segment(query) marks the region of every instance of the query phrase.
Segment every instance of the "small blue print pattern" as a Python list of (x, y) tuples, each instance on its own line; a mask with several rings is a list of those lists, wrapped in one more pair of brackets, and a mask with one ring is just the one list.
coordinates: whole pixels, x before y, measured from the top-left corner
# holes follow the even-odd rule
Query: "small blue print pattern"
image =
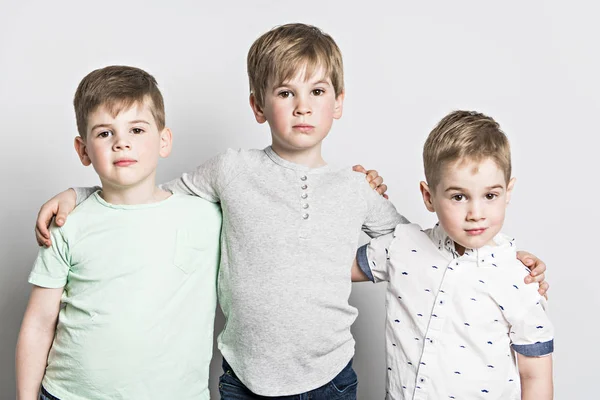
[(516, 258), (516, 247), (513, 239), (500, 234), (494, 240), (496, 245), (474, 250), (468, 248), (462, 256), (455, 251), (454, 244), (439, 225), (424, 231), (416, 224), (404, 224), (397, 227), (394, 233), (374, 239), (364, 250), (365, 258), (358, 256), (360, 268), (369, 270), (376, 282), (388, 280), (387, 304), (386, 351), (388, 380), (386, 399), (400, 400), (407, 399), (520, 399), (520, 385), (513, 351), (525, 351), (535, 355), (545, 355), (552, 347), (553, 329), (545, 311), (545, 302), (537, 292), (537, 285), (525, 285), (524, 279), (528, 272)]

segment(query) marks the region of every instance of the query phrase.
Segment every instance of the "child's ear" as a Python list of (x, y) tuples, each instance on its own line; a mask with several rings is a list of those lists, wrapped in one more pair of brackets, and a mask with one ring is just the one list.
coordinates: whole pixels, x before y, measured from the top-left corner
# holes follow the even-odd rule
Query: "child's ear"
[(261, 124), (267, 121), (261, 106), (258, 104), (255, 96), (252, 92), (250, 95), (249, 102), (255, 116), (256, 121), (260, 124)]
[(91, 159), (90, 159), (88, 154), (87, 153), (87, 147), (84, 140), (81, 136), (76, 136), (74, 140), (74, 146), (77, 153), (81, 161), (84, 166), (89, 166), (91, 163)]
[(168, 128), (165, 127), (160, 134), (160, 144), (159, 153), (160, 157), (165, 158), (169, 156), (171, 152), (172, 148), (172, 131)]
[(507, 186), (506, 199), (506, 204), (509, 204), (516, 179), (514, 176), (513, 178), (511, 178)]
[(345, 96), (345, 91), (342, 90), (340, 94), (337, 97), (335, 101), (334, 109), (334, 113), (333, 115), (334, 119), (339, 119), (342, 117), (343, 107), (343, 103)]
[(420, 183), (420, 189), (423, 199), (425, 205), (428, 211), (433, 212), (435, 212), (435, 209), (433, 203), (431, 190), (430, 189), (426, 182), (422, 181)]

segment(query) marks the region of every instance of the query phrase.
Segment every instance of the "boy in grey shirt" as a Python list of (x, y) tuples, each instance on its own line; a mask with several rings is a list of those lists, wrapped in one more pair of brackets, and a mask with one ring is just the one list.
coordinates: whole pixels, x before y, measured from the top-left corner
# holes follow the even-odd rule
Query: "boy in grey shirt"
[[(314, 27), (302, 24), (287, 24), (268, 31), (253, 43), (248, 55), (251, 106), (258, 123), (269, 122), (273, 144), (262, 150), (237, 151), (229, 150), (163, 187), (176, 192), (200, 196), (221, 203), (223, 214), (222, 251), (218, 288), (219, 298), (227, 323), (217, 341), (224, 358), (224, 372), (219, 385), (222, 399), (257, 398), (256, 395), (278, 397), (308, 395), (314, 399), (356, 399), (357, 380), (351, 365), (355, 345), (350, 329), (358, 311), (348, 303), (351, 287), (350, 273), (361, 229), (373, 237), (392, 232), (395, 226), (406, 221), (387, 200), (371, 189), (364, 176), (348, 169), (338, 170), (327, 165), (321, 154), (321, 142), (328, 134), (334, 119), (341, 118), (344, 98), (342, 58), (339, 49), (331, 37)], [(51, 209), (58, 207), (59, 199), (44, 207), (37, 225), (43, 225)], [(74, 205), (73, 191), (61, 195), (61, 210)]]

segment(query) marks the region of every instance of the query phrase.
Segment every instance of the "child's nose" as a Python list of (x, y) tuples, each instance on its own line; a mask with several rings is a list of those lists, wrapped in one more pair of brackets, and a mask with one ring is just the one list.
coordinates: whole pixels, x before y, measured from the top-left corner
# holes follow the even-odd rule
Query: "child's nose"
[(113, 150), (118, 151), (126, 149), (131, 149), (131, 143), (126, 137), (122, 136), (117, 136), (113, 145)]
[(470, 202), (470, 206), (468, 210), (467, 219), (470, 220), (476, 220), (474, 221), (480, 220), (483, 218), (483, 214), (481, 205), (476, 201)]
[(294, 112), (295, 115), (303, 115), (310, 114), (311, 112), (311, 108), (309, 103), (304, 97), (300, 96), (299, 95), (297, 102)]

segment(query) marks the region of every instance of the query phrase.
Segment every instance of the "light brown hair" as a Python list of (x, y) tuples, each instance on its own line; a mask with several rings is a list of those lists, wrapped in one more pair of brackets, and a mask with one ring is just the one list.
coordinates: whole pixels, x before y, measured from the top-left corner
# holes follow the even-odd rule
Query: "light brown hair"
[(135, 104), (141, 104), (149, 100), (148, 104), (160, 132), (165, 126), (165, 118), (164, 103), (162, 95), (153, 76), (138, 68), (126, 66), (108, 66), (93, 71), (83, 78), (76, 91), (74, 99), (74, 105), (79, 135), (84, 139), (86, 138), (88, 116), (101, 106), (106, 107), (108, 112), (115, 116), (124, 109), (128, 109)]
[(507, 184), (511, 177), (511, 163), (510, 146), (507, 138), (496, 121), (490, 117), (474, 111), (454, 111), (443, 118), (431, 132), (426, 140), (423, 151), (423, 159), (426, 178), (430, 189), (434, 191), (441, 178), (442, 172), (449, 164), (461, 160), (469, 160), (480, 162), (487, 158), (491, 158), (504, 173)]
[(293, 23), (276, 27), (259, 37), (250, 48), (247, 58), (247, 68), (251, 93), (255, 96), (256, 102), (260, 107), (264, 107), (264, 95), (269, 85), (278, 85), (294, 77), (305, 66), (305, 79), (309, 79), (317, 68), (324, 68), (326, 76), (331, 79), (336, 97), (344, 91), (343, 76), (343, 65), (341, 52), (333, 38), (316, 27), (300, 23)]

